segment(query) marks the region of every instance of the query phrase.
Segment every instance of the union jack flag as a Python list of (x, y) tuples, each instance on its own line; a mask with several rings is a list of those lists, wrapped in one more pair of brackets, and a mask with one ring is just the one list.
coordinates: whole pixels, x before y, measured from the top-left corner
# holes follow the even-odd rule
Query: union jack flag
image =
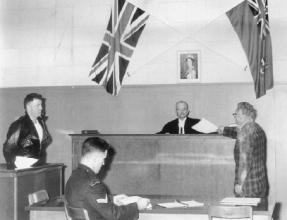
[(265, 37), (268, 32), (269, 34), (269, 24), (268, 9), (268, 5), (267, 0), (248, 0), (248, 3), (255, 20), (256, 20), (258, 27), (259, 25), (260, 32), (260, 36), (261, 38)]
[(145, 26), (145, 24), (149, 16), (146, 12), (125, 0), (115, 0), (111, 13), (104, 39), (97, 56), (92, 66), (90, 73), (90, 77), (97, 83), (106, 87), (107, 92), (113, 95), (118, 95), (125, 74), (132, 55), (137, 44), (140, 36)]

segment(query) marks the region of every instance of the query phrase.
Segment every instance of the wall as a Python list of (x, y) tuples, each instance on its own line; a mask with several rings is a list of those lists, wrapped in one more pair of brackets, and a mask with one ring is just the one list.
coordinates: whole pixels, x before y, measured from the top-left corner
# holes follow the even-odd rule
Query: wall
[[(1, 60), (0, 67), (0, 87), (39, 86), (94, 85), (88, 77), (90, 69), (100, 47), (108, 21), (112, 1), (92, 0), (77, 1), (57, 0), (46, 1), (40, 0), (30, 0), (26, 1), (16, 0), (11, 1), (3, 0), (0, 6), (1, 13), (0, 56)], [(251, 82), (252, 80), (244, 52), (232, 27), (225, 14), (229, 10), (242, 0), (192, 0), (179, 0), (138, 1), (132, 0), (151, 14), (132, 58), (124, 84), (168, 84), (177, 83), (179, 74), (178, 65), (178, 52), (189, 50), (200, 51), (201, 83), (234, 82)], [(282, 6), (287, 3), (277, 0), (269, 3), (272, 38), (274, 53), (274, 72), (276, 81), (281, 82), (287, 80), (284, 70), (286, 66), (286, 55), (281, 48), (286, 46), (285, 40), (287, 19)]]
[[(15, 118), (23, 113), (22, 101), (26, 94), (32, 92), (38, 92), (47, 98), (47, 114), (49, 117), (47, 123), (54, 141), (48, 150), (48, 162), (62, 162), (68, 165), (65, 176), (69, 176), (71, 171), (71, 139), (68, 134), (79, 133), (85, 129), (98, 129), (100, 133), (107, 134), (127, 133), (136, 134), (153, 134), (160, 130), (166, 122), (175, 118), (175, 102), (179, 100), (186, 100), (190, 104), (191, 112), (190, 116), (197, 118), (205, 118), (218, 125), (221, 125), (233, 123), (232, 113), (234, 112), (236, 105), (239, 101), (248, 101), (252, 103), (256, 103), (253, 96), (253, 88), (252, 84), (208, 84), (186, 85), (136, 86), (124, 86), (119, 96), (114, 97), (106, 93), (103, 88), (87, 87), (44, 87), (34, 88), (30, 87), (24, 88), (4, 88), (0, 89), (0, 105), (2, 109), (2, 113), (0, 119), (1, 128), (0, 129), (0, 140), (4, 142), (6, 133), (9, 125)], [(273, 121), (264, 120), (265, 116), (269, 114), (269, 109), (264, 108), (268, 113), (259, 112), (259, 116), (258, 120), (265, 130), (269, 138), (268, 153), (268, 158), (269, 176), (272, 194), (275, 194), (275, 161), (274, 157), (276, 138), (271, 135), (273, 125)], [(274, 92), (273, 91), (264, 97), (266, 99), (271, 99)], [(1, 154), (1, 162), (5, 162)]]

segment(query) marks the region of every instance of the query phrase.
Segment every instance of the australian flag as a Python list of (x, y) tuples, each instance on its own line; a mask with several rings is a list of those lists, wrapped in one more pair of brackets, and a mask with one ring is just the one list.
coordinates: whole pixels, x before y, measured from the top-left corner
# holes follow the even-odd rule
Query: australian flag
[(245, 0), (227, 12), (226, 13), (231, 23), (239, 38), (247, 56), (252, 76), (254, 81), (254, 86), (257, 99), (258, 98), (266, 94), (266, 90), (273, 88), (273, 71), (272, 48), (270, 31), (269, 24), (268, 5), (267, 0)]
[(149, 16), (146, 12), (125, 0), (115, 0), (111, 13), (106, 32), (105, 33), (103, 41), (97, 56), (92, 66), (90, 73), (92, 80), (101, 85), (104, 85), (108, 93), (114, 95), (118, 94), (129, 63), (140, 36), (145, 26), (145, 24)]

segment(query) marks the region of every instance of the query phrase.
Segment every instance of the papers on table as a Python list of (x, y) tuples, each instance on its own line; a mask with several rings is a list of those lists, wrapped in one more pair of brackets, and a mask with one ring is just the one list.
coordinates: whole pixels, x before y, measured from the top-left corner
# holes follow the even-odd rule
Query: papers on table
[[(140, 197), (138, 196), (129, 196), (122, 194), (114, 196), (113, 201), (116, 205), (120, 206), (122, 205), (126, 205), (137, 202), (140, 199), (144, 199), (148, 200), (150, 199)], [(152, 207), (150, 203), (148, 207), (147, 208), (147, 209), (151, 209)]]
[(220, 201), (220, 204), (229, 205), (242, 205), (253, 206), (257, 206), (260, 202), (260, 198), (251, 198), (243, 197), (245, 198), (241, 197), (227, 197)]
[(201, 203), (193, 200), (187, 201), (181, 201), (177, 200), (173, 202), (163, 203), (156, 204), (158, 205), (165, 208), (172, 208), (189, 207), (200, 207), (204, 206), (204, 203)]
[(125, 196), (127, 197), (123, 197), (120, 199), (120, 203), (123, 205), (126, 205), (137, 202), (140, 198), (139, 196)]
[(217, 132), (218, 128), (219, 127), (215, 125), (204, 118), (202, 118), (198, 123), (191, 127), (195, 130), (203, 133), (208, 133)]
[(25, 157), (21, 156), (16, 156), (15, 165), (17, 170), (18, 169), (22, 169), (29, 168), (35, 163), (39, 160), (38, 159)]

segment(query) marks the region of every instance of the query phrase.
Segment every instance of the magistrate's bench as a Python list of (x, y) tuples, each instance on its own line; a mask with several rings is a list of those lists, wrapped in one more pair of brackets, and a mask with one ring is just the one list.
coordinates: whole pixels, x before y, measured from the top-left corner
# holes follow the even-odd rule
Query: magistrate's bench
[(233, 196), (234, 166), (233, 152), (234, 146), (234, 140), (218, 135), (168, 135), (118, 134), (92, 135), (72, 134), (72, 169), (76, 168), (80, 160), (82, 143), (89, 137), (98, 136), (104, 139), (114, 147), (116, 153), (112, 162), (110, 171), (108, 170), (105, 181), (113, 194), (124, 193), (131, 195), (177, 195), (192, 196), (192, 198), (200, 201), (217, 202), (223, 198), (229, 196)]

